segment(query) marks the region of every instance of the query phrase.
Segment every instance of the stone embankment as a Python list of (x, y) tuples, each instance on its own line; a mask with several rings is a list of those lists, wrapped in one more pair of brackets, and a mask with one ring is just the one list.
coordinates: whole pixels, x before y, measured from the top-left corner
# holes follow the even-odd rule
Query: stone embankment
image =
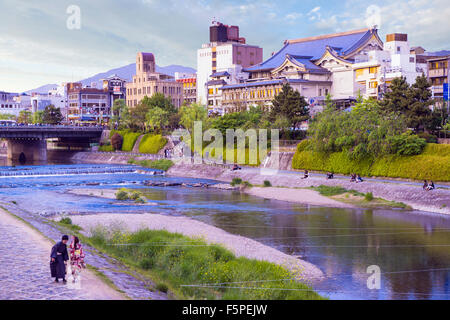
[(165, 157), (161, 155), (145, 154), (136, 153), (120, 152), (79, 152), (72, 156), (71, 160), (74, 162), (88, 163), (107, 164), (128, 164), (129, 159), (133, 158), (138, 161), (147, 160), (151, 160), (151, 161), (163, 159)]

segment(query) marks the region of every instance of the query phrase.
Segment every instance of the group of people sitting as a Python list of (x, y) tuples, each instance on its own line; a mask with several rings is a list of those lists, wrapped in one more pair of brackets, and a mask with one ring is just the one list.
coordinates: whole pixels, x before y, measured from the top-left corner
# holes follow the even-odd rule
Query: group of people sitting
[(430, 191), (435, 189), (435, 186), (433, 181), (429, 181), (431, 182), (429, 184), (427, 180), (424, 180), (424, 182), (423, 189), (427, 191)]
[(359, 174), (351, 174), (351, 177), (350, 182), (354, 182), (359, 183), (363, 182), (363, 180)]

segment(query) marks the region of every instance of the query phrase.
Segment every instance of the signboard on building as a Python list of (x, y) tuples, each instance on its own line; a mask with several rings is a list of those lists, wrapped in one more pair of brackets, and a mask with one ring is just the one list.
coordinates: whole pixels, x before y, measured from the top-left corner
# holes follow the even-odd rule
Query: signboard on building
[(444, 83), (443, 86), (443, 93), (444, 101), (448, 101), (450, 100), (449, 97), (449, 83)]
[(119, 94), (123, 93), (121, 91), (121, 87), (119, 86), (114, 86), (113, 89), (113, 93), (115, 94)]

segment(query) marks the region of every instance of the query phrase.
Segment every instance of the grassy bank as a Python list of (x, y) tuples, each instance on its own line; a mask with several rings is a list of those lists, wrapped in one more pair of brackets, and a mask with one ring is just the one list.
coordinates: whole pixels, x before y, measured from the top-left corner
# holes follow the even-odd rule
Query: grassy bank
[(311, 187), (312, 190), (318, 191), (321, 195), (329, 197), (335, 200), (354, 205), (359, 207), (372, 208), (384, 207), (391, 208), (412, 209), (405, 204), (400, 202), (390, 201), (380, 198), (375, 198), (372, 193), (362, 193), (355, 190), (348, 190), (340, 186), (330, 186), (322, 185), (317, 187)]
[(140, 153), (153, 154), (157, 154), (167, 143), (167, 139), (159, 135), (146, 134), (142, 139), (140, 144), (139, 147), (139, 151)]
[(326, 154), (310, 151), (308, 148), (308, 142), (304, 141), (298, 145), (297, 150), (293, 159), (293, 169), (303, 169), (344, 174), (357, 173), (367, 177), (375, 176), (380, 177), (401, 178), (419, 180), (450, 181), (450, 145), (428, 144), (422, 154), (414, 156), (406, 156), (390, 155), (374, 159), (367, 159), (360, 161), (356, 161), (350, 160), (345, 152)]
[[(155, 231), (146, 229), (133, 233), (125, 233), (119, 229), (115, 230), (99, 227), (93, 231), (91, 237), (86, 240), (102, 251), (119, 259), (157, 282), (157, 286), (162, 291), (169, 291), (180, 299), (232, 299), (255, 300), (261, 299), (282, 300), (293, 299), (300, 300), (322, 298), (306, 285), (294, 280), (281, 281), (285, 279), (293, 279), (295, 275), (282, 267), (271, 263), (235, 257), (232, 253), (218, 245), (208, 245), (203, 241), (164, 231)], [(213, 287), (201, 287), (191, 286), (200, 284), (220, 284)], [(265, 282), (258, 282), (261, 280), (272, 280)], [(230, 281), (235, 283), (227, 285)]]

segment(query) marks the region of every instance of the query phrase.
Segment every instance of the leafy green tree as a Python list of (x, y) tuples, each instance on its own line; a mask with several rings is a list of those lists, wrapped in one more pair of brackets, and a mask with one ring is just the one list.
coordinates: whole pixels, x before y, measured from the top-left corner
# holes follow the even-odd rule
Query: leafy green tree
[(43, 122), (43, 111), (35, 111), (37, 112), (33, 113), (32, 118), (32, 123), (35, 124), (42, 124)]
[(16, 116), (12, 114), (0, 114), (0, 120), (15, 120), (16, 118)]
[(171, 114), (173, 114), (177, 112), (177, 110), (174, 105), (173, 105), (171, 100), (170, 97), (166, 97), (163, 93), (156, 93), (150, 97), (146, 96), (142, 99), (141, 104), (148, 106), (149, 110), (157, 107), (170, 113)]
[(307, 120), (310, 118), (308, 104), (304, 97), (300, 95), (298, 91), (293, 89), (289, 84), (285, 84), (282, 89), (280, 93), (276, 96), (272, 102), (273, 106), (270, 113), (271, 119), (274, 120), (279, 116), (283, 116), (288, 119), (289, 119), (290, 123), (293, 128), (298, 128), (302, 122)]
[[(411, 145), (416, 144), (420, 147), (422, 144), (415, 135), (411, 137), (395, 138), (408, 131), (404, 115), (394, 112), (388, 113), (382, 112), (376, 100), (368, 99), (361, 102), (351, 111), (327, 109), (321, 113), (311, 122), (309, 130), (311, 137), (311, 145), (314, 151), (328, 153), (345, 151), (351, 159), (360, 160), (367, 158), (398, 153), (398, 149), (401, 141), (407, 142)], [(408, 151), (400, 151), (404, 153), (417, 151), (421, 152), (422, 149), (413, 147)]]
[(32, 123), (32, 113), (30, 111), (26, 110), (21, 110), (17, 119), (17, 122), (21, 123), (26, 124)]
[(168, 126), (169, 124), (169, 119), (170, 115), (169, 111), (163, 109), (158, 107), (153, 107), (155, 108), (150, 109), (147, 114), (146, 116), (147, 124), (153, 130), (161, 132), (163, 128)]
[(129, 115), (129, 111), (124, 99), (118, 99), (114, 101), (112, 108), (112, 119), (111, 119), (113, 124), (117, 123), (119, 127), (123, 127), (126, 123)]
[(44, 110), (42, 115), (42, 119), (43, 123), (54, 125), (58, 125), (59, 124), (63, 121), (64, 117), (62, 116), (60, 108), (57, 108), (53, 105), (48, 105)]
[(203, 130), (207, 129), (209, 124), (208, 121), (208, 115), (207, 110), (205, 106), (198, 104), (194, 103), (189, 106), (185, 105), (182, 106), (179, 111), (180, 119), (180, 123), (183, 127), (192, 132), (194, 126), (194, 122), (199, 121), (203, 122)]

